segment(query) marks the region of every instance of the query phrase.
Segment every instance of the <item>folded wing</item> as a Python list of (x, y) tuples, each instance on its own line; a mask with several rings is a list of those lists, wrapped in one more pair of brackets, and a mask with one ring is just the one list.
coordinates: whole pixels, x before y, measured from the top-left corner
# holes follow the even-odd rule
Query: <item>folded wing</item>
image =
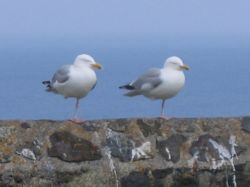
[(153, 69), (150, 69), (142, 75), (136, 80), (128, 84), (124, 85), (119, 88), (124, 89), (130, 90), (124, 95), (129, 96), (133, 96), (140, 95), (144, 92), (150, 91), (160, 85), (162, 82), (160, 75), (161, 73), (160, 69), (155, 68), (151, 68)]

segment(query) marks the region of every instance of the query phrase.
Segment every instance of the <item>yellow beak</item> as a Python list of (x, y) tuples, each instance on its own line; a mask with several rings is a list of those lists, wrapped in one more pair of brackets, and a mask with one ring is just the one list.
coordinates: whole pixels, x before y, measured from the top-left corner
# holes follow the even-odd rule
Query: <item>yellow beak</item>
[(102, 69), (102, 65), (100, 64), (96, 64), (98, 63), (94, 64), (91, 64), (92, 67), (96, 69)]
[(189, 70), (190, 69), (188, 65), (184, 64), (181, 66), (180, 65), (180, 69), (185, 70)]

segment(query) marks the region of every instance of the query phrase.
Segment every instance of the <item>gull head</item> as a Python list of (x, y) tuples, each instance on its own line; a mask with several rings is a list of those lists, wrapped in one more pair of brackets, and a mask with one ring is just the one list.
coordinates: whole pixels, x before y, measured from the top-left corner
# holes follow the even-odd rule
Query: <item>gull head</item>
[(185, 64), (183, 63), (182, 59), (176, 56), (172, 56), (172, 57), (167, 58), (164, 65), (164, 68), (169, 68), (181, 71), (185, 70), (189, 70), (189, 67)]
[(80, 67), (87, 67), (93, 69), (93, 70), (100, 69), (102, 68), (101, 64), (96, 63), (93, 57), (89, 55), (85, 54), (80, 54), (82, 55), (78, 55), (75, 60), (74, 65)]

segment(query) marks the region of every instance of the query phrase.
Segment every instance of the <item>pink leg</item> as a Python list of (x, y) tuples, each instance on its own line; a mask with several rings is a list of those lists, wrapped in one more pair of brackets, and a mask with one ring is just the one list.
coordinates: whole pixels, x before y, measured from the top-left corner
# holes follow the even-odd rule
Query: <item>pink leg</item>
[(83, 122), (78, 116), (79, 103), (79, 99), (77, 97), (76, 102), (75, 109), (75, 113), (73, 119), (71, 119), (72, 122), (76, 123), (80, 124), (79, 123)]
[(165, 116), (160, 116), (160, 119), (169, 120), (173, 118)]
[(165, 99), (162, 100), (161, 109), (161, 114), (160, 118), (163, 119), (168, 120), (171, 119), (166, 116), (165, 115), (164, 104), (165, 106)]

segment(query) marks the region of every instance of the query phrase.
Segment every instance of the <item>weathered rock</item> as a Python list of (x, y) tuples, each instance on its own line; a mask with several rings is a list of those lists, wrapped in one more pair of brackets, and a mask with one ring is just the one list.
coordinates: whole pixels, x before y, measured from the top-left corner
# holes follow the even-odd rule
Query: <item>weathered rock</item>
[(97, 160), (101, 158), (100, 152), (96, 146), (95, 146), (90, 142), (84, 139), (79, 138), (66, 131), (61, 131), (63, 132), (56, 132), (50, 136), (50, 141), (52, 145), (48, 150), (48, 155), (52, 157), (57, 157), (63, 160), (64, 161), (75, 162), (86, 161)]
[(39, 120), (35, 121), (0, 121), (0, 186), (50, 186), (119, 187), (135, 187), (139, 186), (160, 187), (193, 187), (197, 186), (206, 187), (235, 186), (249, 186), (250, 182), (250, 117), (237, 118), (177, 119), (166, 120), (160, 119), (126, 119), (91, 121), (87, 121), (79, 125), (66, 121)]
[(168, 168), (166, 169), (157, 169), (152, 171), (152, 173), (154, 177), (154, 178), (159, 179), (165, 178), (166, 176), (171, 174), (172, 172), (173, 174), (173, 168)]
[(242, 120), (242, 127), (246, 132), (250, 133), (250, 117), (244, 117)]
[(21, 127), (25, 129), (31, 128), (30, 124), (26, 122), (24, 122), (20, 124)]
[(111, 153), (112, 156), (117, 157), (122, 161), (132, 161), (150, 158), (152, 157), (151, 143), (149, 141), (147, 142), (142, 142), (142, 145), (136, 147), (136, 144), (132, 136), (130, 137), (127, 136), (122, 133), (115, 132), (108, 128), (106, 144), (109, 149), (110, 149)]
[(16, 143), (16, 139), (14, 135), (15, 131), (16, 130), (14, 126), (2, 125), (0, 127), (0, 163), (7, 163), (11, 161), (13, 157), (13, 153), (15, 152), (15, 149), (13, 145), (14, 144)]
[(157, 142), (157, 148), (158, 148), (161, 155), (168, 161), (173, 161), (175, 163), (179, 161), (180, 157), (180, 152), (182, 144), (188, 139), (184, 136), (179, 134), (173, 134), (175, 135), (171, 135), (167, 140)]
[(106, 144), (109, 148), (112, 156), (120, 158), (121, 161), (130, 161), (132, 157), (132, 150), (135, 146), (135, 142), (128, 137), (124, 134), (112, 131), (111, 129), (108, 129)]
[(139, 126), (141, 131), (145, 137), (147, 137), (151, 135), (158, 134), (156, 135), (161, 135), (161, 133), (160, 129), (161, 125), (160, 121), (153, 121), (155, 120), (149, 121), (151, 120), (138, 119), (137, 122), (138, 126)]
[(182, 169), (177, 169), (173, 177), (174, 178), (174, 182), (172, 186), (175, 187), (198, 187), (199, 185), (199, 181), (198, 181), (196, 176), (189, 172), (188, 173), (188, 169), (184, 169), (186, 168)]
[(146, 173), (135, 172), (131, 172), (129, 175), (122, 178), (121, 179), (121, 186), (124, 187), (148, 187), (152, 186), (150, 184), (150, 179)]

